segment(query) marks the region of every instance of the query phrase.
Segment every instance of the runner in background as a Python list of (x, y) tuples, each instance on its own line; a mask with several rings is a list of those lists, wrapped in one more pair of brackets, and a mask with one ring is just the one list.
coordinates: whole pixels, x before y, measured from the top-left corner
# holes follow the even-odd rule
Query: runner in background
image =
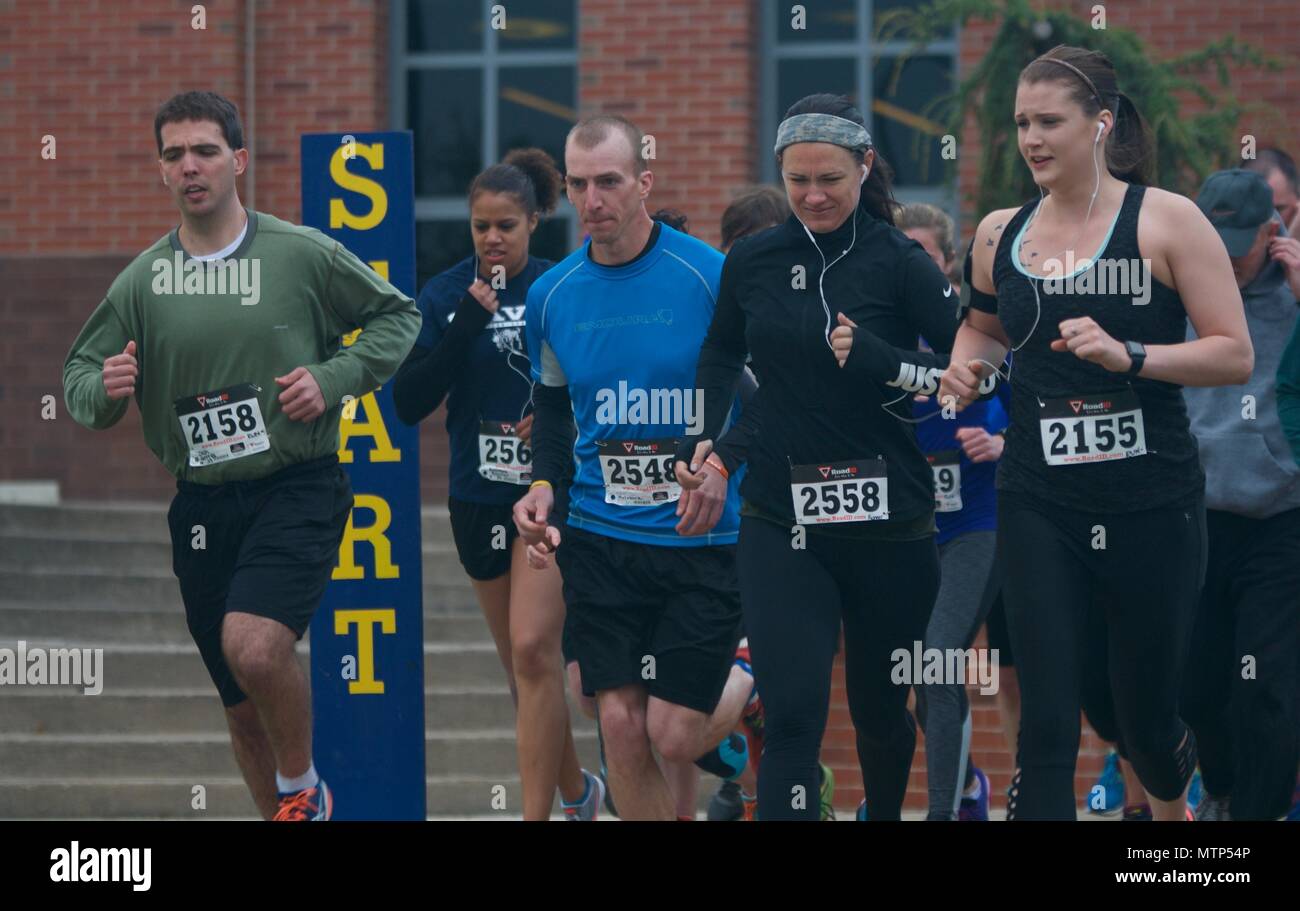
[[(969, 650), (983, 622), (984, 594), (994, 559), (996, 516), (994, 474), (1003, 450), (1007, 415), (1000, 398), (974, 404), (952, 419), (944, 419), (940, 403), (931, 397), (914, 408), (917, 439), (934, 472), (937, 537), (941, 568), (940, 587), (924, 638), (924, 648)], [(970, 762), (971, 716), (965, 681), (949, 681), (915, 686), (918, 718), (925, 732), (929, 820), (987, 821), (990, 793), (986, 774)], [(954, 225), (949, 215), (933, 205), (913, 204), (901, 209), (896, 226), (925, 249), (944, 274), (950, 272), (957, 258), (953, 244)]]
[(488, 624), (516, 707), (517, 746), (525, 820), (548, 819), (558, 786), (567, 819), (594, 820), (604, 784), (578, 766), (564, 695), (560, 642), (565, 613), (558, 569), (531, 571), (511, 516), (511, 506), (524, 494), (531, 479), (531, 384), (524, 340), (526, 295), (534, 280), (554, 264), (529, 254), (530, 239), (541, 217), (550, 213), (558, 201), (562, 179), (550, 156), (540, 149), (517, 149), (473, 179), (468, 194), (473, 254), (427, 282), (417, 301), (424, 317), (420, 336), (394, 382), (394, 400), (399, 418), (408, 425), (420, 422), (447, 400), (446, 425), (450, 440), (449, 512), (457, 551)]
[(1182, 708), (1198, 739), (1206, 794), (1197, 819), (1271, 820), (1285, 816), (1292, 805), (1300, 754), (1300, 508), (1300, 476), (1278, 412), (1276, 386), (1284, 348), (1298, 323), (1300, 288), (1300, 240), (1290, 237), (1274, 207), (1276, 196), (1261, 174), (1236, 168), (1210, 175), (1201, 188), (1196, 204), (1214, 226), (1227, 251), (1242, 298), (1256, 360), (1254, 374), (1244, 386), (1186, 390), (1185, 397), (1206, 475), (1209, 569), (1192, 638), (1191, 661), (1198, 671), (1186, 680)]

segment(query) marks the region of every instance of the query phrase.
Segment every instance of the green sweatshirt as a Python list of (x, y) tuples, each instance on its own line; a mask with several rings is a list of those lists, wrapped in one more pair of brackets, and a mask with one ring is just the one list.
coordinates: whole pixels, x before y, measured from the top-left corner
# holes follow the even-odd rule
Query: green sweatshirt
[(1279, 365), (1276, 385), (1279, 416), (1283, 431), (1290, 445), (1297, 464), (1300, 464), (1300, 320), (1297, 320), (1289, 341), (1282, 355)]
[[(182, 249), (175, 229), (135, 259), (115, 280), (73, 344), (64, 364), (65, 403), (74, 419), (91, 430), (112, 427), (126, 412), (129, 399), (109, 400), (102, 381), (103, 363), (134, 339), (139, 370), (134, 396), (142, 415), (145, 442), (170, 473), (181, 479), (210, 485), (263, 477), (287, 466), (337, 452), (343, 396), (362, 397), (391, 378), (413, 345), (422, 320), (415, 304), (344, 247), (318, 231), (250, 210), (246, 237), (223, 267), (194, 261)], [(307, 423), (286, 418), (277, 399), (283, 389), (273, 379), (305, 366), (319, 384), (327, 409), (322, 416)], [(210, 393), (234, 388), (230, 410), (203, 412), (196, 396), (212, 407)], [(192, 450), (233, 440), (233, 451), (218, 457)], [(243, 432), (254, 426), (254, 407), (238, 400), (254, 396), (262, 420), (245, 441)], [(359, 327), (365, 330), (346, 348), (340, 336)]]

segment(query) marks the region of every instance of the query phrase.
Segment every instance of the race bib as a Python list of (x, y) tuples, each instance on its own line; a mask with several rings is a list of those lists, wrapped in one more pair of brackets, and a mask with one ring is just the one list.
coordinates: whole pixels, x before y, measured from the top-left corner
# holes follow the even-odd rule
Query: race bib
[(1070, 465), (1135, 457), (1147, 454), (1141, 405), (1135, 393), (1129, 389), (1119, 392), (1047, 400), (1041, 412), (1040, 429), (1044, 458), (1048, 465)]
[(674, 467), (677, 440), (665, 439), (661, 440), (631, 440), (595, 441), (605, 487), (605, 503), (623, 506), (648, 506), (674, 502), (680, 499), (682, 490), (676, 479)]
[(857, 522), (888, 519), (887, 483), (884, 459), (874, 459), (793, 466), (791, 473), (791, 490), (796, 523), (802, 525)]
[(935, 491), (935, 508), (938, 513), (958, 512), (963, 508), (961, 496), (961, 474), (960, 455), (957, 450), (948, 450), (925, 455), (933, 471)]
[(174, 404), (184, 438), (189, 448), (189, 467), (205, 467), (230, 461), (270, 449), (270, 443), (257, 398), (260, 387), (245, 383), (204, 394), (179, 398)]
[(478, 473), (487, 480), (522, 485), (529, 485), (532, 479), (531, 470), (532, 453), (530, 447), (518, 437), (515, 423), (502, 421), (482, 421), (480, 425)]

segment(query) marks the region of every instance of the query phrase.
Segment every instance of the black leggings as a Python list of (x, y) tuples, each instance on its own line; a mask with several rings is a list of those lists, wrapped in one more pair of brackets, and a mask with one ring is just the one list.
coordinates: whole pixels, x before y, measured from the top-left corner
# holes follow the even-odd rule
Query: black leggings
[[(1013, 816), (1018, 819), (1076, 819), (1074, 780), (1080, 734), (1080, 711), (1089, 667), (1107, 667), (1118, 733), (1142, 785), (1158, 800), (1174, 800), (1183, 792), (1195, 766), (1194, 739), (1177, 710), (1192, 621), (1205, 571), (1205, 514), (1203, 506), (1156, 509), (1120, 515), (1085, 514), (1020, 495), (999, 493), (998, 547), (1003, 571), (1003, 593), (1022, 694), (1018, 784)], [(1090, 634), (1090, 615), (1104, 617), (1104, 634)]]
[(934, 536), (907, 542), (846, 540), (807, 532), (804, 549), (794, 548), (792, 530), (762, 519), (742, 518), (737, 556), (743, 608), (757, 686), (765, 711), (764, 748), (759, 774), (758, 815), (761, 820), (819, 819), (818, 759), (829, 708), (832, 663), (842, 622), (845, 636), (846, 688), (870, 819), (899, 820), (915, 747), (915, 724), (906, 708), (908, 684), (891, 682), (894, 649), (911, 650), (923, 638), (938, 588), (939, 564)]

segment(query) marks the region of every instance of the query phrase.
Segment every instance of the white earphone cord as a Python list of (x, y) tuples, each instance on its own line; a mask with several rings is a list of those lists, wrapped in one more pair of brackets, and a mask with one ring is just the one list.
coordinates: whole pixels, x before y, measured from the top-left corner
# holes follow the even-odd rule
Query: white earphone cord
[[(1099, 142), (1105, 127), (1104, 122), (1099, 124), (1093, 155), (1095, 182), (1085, 219), (1078, 233), (1068, 246), (1060, 250), (1058, 255), (1073, 249), (1086, 230), (1100, 189), (1100, 165), (1097, 154)], [(1042, 310), (1037, 285), (1031, 277), (1029, 282), (1034, 292), (1036, 307), (1035, 320), (1029, 332), (1019, 345), (1013, 345), (1010, 350), (1013, 353), (1019, 351), (1028, 341), (1040, 322)], [(939, 411), (918, 419), (902, 417), (890, 411), (889, 407), (905, 399), (911, 393), (906, 393), (880, 406), (898, 420), (915, 424), (934, 418), (943, 412)], [(1018, 259), (1024, 236), (1041, 209), (1046, 197), (1040, 186), (1040, 201), (1031, 214), (1028, 222), (1020, 233), (1021, 241), (1012, 254)], [(1011, 381), (1010, 369), (1004, 373), (1000, 367), (978, 357), (977, 362), (987, 366), (1007, 383)]]

